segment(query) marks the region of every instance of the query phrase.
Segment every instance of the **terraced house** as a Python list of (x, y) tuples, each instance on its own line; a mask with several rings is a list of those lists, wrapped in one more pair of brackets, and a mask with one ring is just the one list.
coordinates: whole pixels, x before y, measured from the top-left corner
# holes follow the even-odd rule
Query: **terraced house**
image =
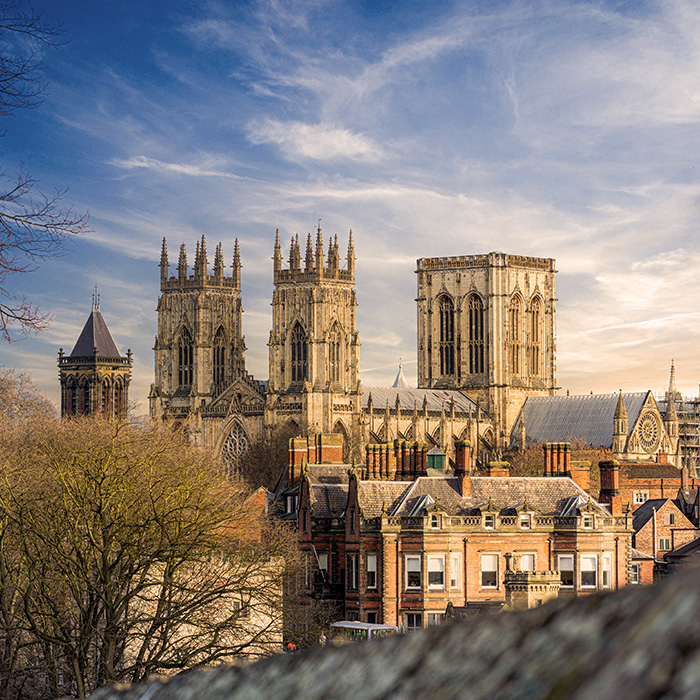
[(524, 600), (532, 606), (554, 595), (574, 596), (627, 585), (631, 558), (632, 520), (628, 515), (613, 516), (565, 473), (546, 477), (510, 477), (507, 463), (491, 463), (485, 476), (469, 476), (469, 443), (457, 442), (454, 473), (447, 475), (438, 458), (431, 468), (425, 447), (394, 444), (367, 447), (366, 465), (348, 469), (348, 465), (298, 463), (299, 451), (293, 451), (286, 483), (288, 490), (298, 487), (297, 519), (301, 546), (307, 551), (309, 567), (305, 595), (334, 599), (347, 619), (395, 624), (406, 631), (440, 622), (448, 606), (478, 610)]

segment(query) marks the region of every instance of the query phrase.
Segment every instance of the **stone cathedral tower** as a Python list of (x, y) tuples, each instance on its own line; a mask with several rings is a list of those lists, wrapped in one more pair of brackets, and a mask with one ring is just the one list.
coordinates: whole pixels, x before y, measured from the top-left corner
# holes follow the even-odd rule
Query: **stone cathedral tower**
[(265, 425), (280, 425), (289, 423), (305, 432), (339, 432), (344, 434), (346, 445), (358, 439), (361, 398), (359, 374), (359, 337), (356, 329), (355, 256), (351, 231), (349, 237), (346, 267), (341, 269), (337, 237), (330, 239), (325, 259), (320, 225), (316, 232), (315, 248), (309, 233), (303, 261), (297, 236), (291, 241), (288, 268), (284, 269), (278, 232), (275, 240), (274, 265), (273, 317), (269, 343), (269, 362), (270, 368)]
[(556, 390), (555, 277), (555, 260), (518, 256), (494, 252), (486, 255), (422, 258), (417, 261), (418, 287), (418, 387), (459, 389), (481, 405), (493, 421), (498, 434), (491, 436), (496, 450), (505, 447), (518, 414), (527, 396), (553, 396)]
[(187, 427), (196, 442), (201, 432), (201, 411), (245, 371), (245, 347), (241, 324), (242, 307), (240, 297), (241, 265), (237, 239), (235, 243), (231, 276), (224, 275), (224, 260), (221, 243), (217, 246), (214, 259), (213, 274), (209, 274), (205, 237), (197, 244), (193, 268), (190, 275), (184, 242), (180, 249), (176, 276), (170, 276), (166, 240), (163, 239), (160, 267), (161, 295), (158, 302), (158, 334), (155, 340), (155, 381), (149, 396), (151, 418), (178, 420)]

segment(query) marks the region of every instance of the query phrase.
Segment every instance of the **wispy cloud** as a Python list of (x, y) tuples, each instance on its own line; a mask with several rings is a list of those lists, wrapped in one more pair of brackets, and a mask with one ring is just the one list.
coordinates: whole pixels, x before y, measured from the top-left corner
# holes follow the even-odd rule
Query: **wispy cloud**
[(132, 157), (125, 159), (113, 159), (107, 162), (111, 165), (126, 170), (131, 170), (141, 168), (164, 174), (171, 174), (184, 175), (192, 177), (213, 177), (239, 180), (248, 179), (228, 171), (213, 169), (189, 163), (175, 163), (162, 161), (142, 155)]

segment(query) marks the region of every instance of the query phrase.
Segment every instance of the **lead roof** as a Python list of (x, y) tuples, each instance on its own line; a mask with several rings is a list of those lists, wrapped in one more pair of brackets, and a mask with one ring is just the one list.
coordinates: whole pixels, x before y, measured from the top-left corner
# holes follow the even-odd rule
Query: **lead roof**
[(78, 357), (93, 356), (96, 348), (98, 356), (111, 358), (120, 357), (120, 354), (103, 317), (99, 309), (93, 308), (71, 353), (70, 357)]

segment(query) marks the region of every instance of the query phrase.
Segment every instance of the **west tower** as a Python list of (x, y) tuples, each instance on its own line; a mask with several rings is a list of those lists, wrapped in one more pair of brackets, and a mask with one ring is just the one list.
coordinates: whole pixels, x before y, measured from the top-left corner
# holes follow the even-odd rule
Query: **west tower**
[(417, 261), (418, 365), (418, 387), (460, 389), (487, 411), (495, 424), (494, 447), (504, 447), (522, 405), (528, 396), (554, 395), (556, 388), (556, 334), (555, 261), (551, 259), (508, 255), (497, 251), (486, 255), (422, 258)]
[(238, 242), (235, 241), (231, 276), (224, 274), (224, 258), (221, 243), (217, 246), (214, 257), (213, 274), (209, 274), (205, 236), (197, 242), (193, 269), (188, 268), (185, 244), (181, 244), (175, 277), (170, 275), (166, 240), (163, 238), (160, 267), (160, 281), (161, 293), (158, 303), (158, 333), (155, 339), (155, 381), (149, 396), (151, 418), (182, 420), (195, 434), (199, 429), (199, 412), (228, 387), (234, 380), (245, 372), (245, 346), (241, 323), (242, 309), (240, 296), (241, 278), (241, 265)]
[(269, 426), (288, 423), (304, 432), (341, 432), (349, 444), (357, 432), (360, 412), (359, 352), (360, 344), (356, 328), (355, 255), (351, 231), (348, 242), (346, 265), (342, 268), (337, 236), (329, 240), (326, 256), (320, 225), (316, 231), (315, 246), (309, 233), (303, 261), (298, 236), (292, 239), (287, 267), (284, 267), (278, 231), (276, 236), (273, 256), (274, 266), (273, 316), (269, 344), (270, 370), (265, 424)]

